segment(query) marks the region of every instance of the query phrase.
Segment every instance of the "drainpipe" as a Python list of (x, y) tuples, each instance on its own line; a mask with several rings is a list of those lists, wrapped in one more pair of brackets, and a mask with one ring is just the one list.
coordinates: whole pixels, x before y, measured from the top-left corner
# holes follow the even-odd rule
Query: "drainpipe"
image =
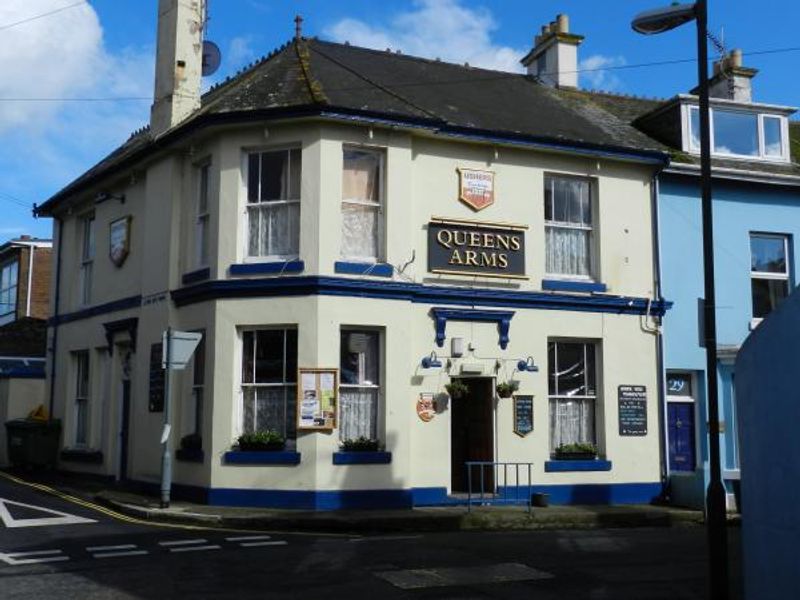
[(61, 273), (61, 263), (63, 239), (63, 222), (61, 218), (53, 217), (58, 227), (58, 238), (56, 264), (54, 304), (54, 313), (52, 319), (53, 326), (52, 349), (50, 381), (49, 404), (49, 417), (53, 419), (54, 399), (56, 376), (57, 349), (59, 318), (60, 283)]
[[(662, 327), (663, 317), (659, 317), (659, 323), (656, 329), (656, 344), (659, 418), (659, 436), (660, 474), (662, 487), (661, 498), (666, 500), (670, 476), (666, 437), (667, 433), (666, 427), (667, 418), (664, 346)], [(652, 178), (651, 191), (654, 265), (654, 291), (655, 295), (663, 305), (661, 259), (660, 220), (660, 196), (659, 177), (661, 169)]]
[(29, 247), (29, 258), (28, 271), (27, 290), (26, 313), (26, 317), (30, 317), (31, 311), (31, 298), (32, 275), (33, 269), (35, 248), (35, 244), (31, 244)]

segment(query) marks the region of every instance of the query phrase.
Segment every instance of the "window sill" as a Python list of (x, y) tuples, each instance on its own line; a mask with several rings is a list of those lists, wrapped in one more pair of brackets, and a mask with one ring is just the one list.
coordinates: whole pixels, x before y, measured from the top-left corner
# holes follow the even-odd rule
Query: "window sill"
[(333, 453), (333, 465), (368, 464), (390, 464), (392, 457), (391, 452), (379, 451), (342, 451)]
[(589, 460), (550, 460), (545, 462), (545, 472), (576, 472), (599, 471), (611, 471), (612, 467), (612, 462), (607, 460), (597, 459), (591, 459)]
[(393, 273), (393, 269), (392, 265), (385, 263), (351, 262), (349, 261), (336, 261), (334, 265), (334, 271), (337, 273), (355, 275), (365, 275), (379, 277), (392, 277)]
[(285, 465), (296, 465), (300, 463), (301, 459), (301, 453), (292, 451), (229, 451), (224, 453), (222, 461), (226, 464)]
[(585, 292), (585, 293), (600, 292), (607, 292), (607, 286), (603, 283), (586, 280), (554, 279), (544, 279), (542, 282), (542, 289), (552, 291)]
[(189, 462), (204, 463), (204, 452), (202, 449), (192, 448), (180, 448), (175, 451), (175, 456), (178, 461)]
[(246, 275), (269, 274), (274, 274), (278, 275), (288, 273), (300, 273), (304, 271), (304, 261), (300, 260), (289, 260), (285, 261), (253, 262), (231, 264), (229, 269), (230, 275)]
[(210, 267), (205, 267), (184, 274), (182, 277), (182, 284), (187, 285), (207, 280), (210, 278)]
[(69, 448), (61, 451), (59, 456), (62, 461), (93, 464), (103, 464), (103, 454), (100, 450), (76, 448)]

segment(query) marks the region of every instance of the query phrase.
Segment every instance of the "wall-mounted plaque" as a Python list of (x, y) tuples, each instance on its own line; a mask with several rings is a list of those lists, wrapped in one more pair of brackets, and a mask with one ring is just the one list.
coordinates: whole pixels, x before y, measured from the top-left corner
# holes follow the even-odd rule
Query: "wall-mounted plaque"
[(416, 405), (416, 410), (419, 417), (423, 422), (429, 422), (435, 417), (435, 401), (433, 393), (423, 392), (425, 393), (420, 393)]
[(115, 266), (121, 267), (129, 254), (130, 246), (131, 216), (128, 216), (112, 221), (109, 226), (109, 257)]
[(494, 203), (494, 172), (490, 171), (458, 168), (459, 178), (459, 199), (476, 211), (482, 210)]
[(497, 223), (483, 223), (470, 221), (433, 218), (428, 226), (428, 268), (433, 273), (466, 274), (507, 278), (525, 278), (525, 232), (527, 226)]
[(162, 343), (151, 344), (149, 371), (149, 412), (163, 412), (164, 408), (165, 380), (165, 372), (162, 365), (163, 351), (163, 347)]
[(647, 402), (646, 387), (637, 385), (620, 385), (618, 388), (618, 409), (619, 431), (619, 436), (644, 436), (648, 433), (647, 424)]
[(513, 398), (513, 420), (514, 432), (522, 437), (533, 431), (533, 396), (529, 395), (515, 395)]
[(338, 399), (338, 369), (322, 369), (300, 368), (298, 377), (297, 418), (297, 430), (333, 430), (336, 426), (336, 422)]

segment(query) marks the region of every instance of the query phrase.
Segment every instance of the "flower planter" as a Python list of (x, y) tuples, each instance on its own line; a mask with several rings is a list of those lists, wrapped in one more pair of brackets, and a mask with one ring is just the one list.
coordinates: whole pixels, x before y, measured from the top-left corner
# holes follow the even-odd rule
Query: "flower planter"
[(589, 452), (564, 452), (558, 453), (558, 452), (553, 456), (557, 460), (593, 460), (597, 458), (597, 454)]
[(285, 450), (285, 442), (275, 443), (261, 444), (257, 443), (249, 444), (239, 444), (238, 450), (244, 452), (268, 452), (273, 451), (277, 452)]

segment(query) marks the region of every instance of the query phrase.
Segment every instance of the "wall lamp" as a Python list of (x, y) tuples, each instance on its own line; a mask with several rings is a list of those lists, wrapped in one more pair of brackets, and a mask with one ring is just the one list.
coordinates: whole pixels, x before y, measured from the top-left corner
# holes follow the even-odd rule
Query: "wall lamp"
[(101, 192), (96, 195), (94, 200), (95, 204), (100, 204), (108, 200), (119, 200), (121, 204), (125, 203), (126, 198), (125, 194), (113, 194), (109, 192)]
[(517, 366), (517, 370), (521, 372), (523, 371), (532, 372), (538, 372), (539, 369), (537, 365), (534, 364), (534, 359), (529, 355), (526, 359), (522, 359), (518, 361)]
[(431, 368), (438, 367), (438, 368), (442, 367), (442, 362), (436, 355), (435, 351), (432, 351), (430, 355), (422, 358), (421, 363), (422, 367), (426, 369)]

